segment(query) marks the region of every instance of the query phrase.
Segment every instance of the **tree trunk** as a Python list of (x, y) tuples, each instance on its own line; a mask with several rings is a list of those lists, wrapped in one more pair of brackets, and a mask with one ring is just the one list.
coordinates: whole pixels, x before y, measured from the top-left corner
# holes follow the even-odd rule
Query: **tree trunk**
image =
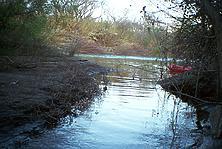
[(220, 23), (220, 24), (216, 26), (216, 35), (217, 45), (218, 61), (218, 99), (221, 100), (222, 100), (222, 31), (220, 27), (222, 27), (222, 23)]
[(218, 100), (222, 100), (222, 29), (221, 31), (222, 25), (222, 17), (219, 11), (211, 5), (211, 3), (207, 0), (203, 0), (201, 4), (201, 5), (207, 16), (211, 18), (213, 22), (213, 25), (215, 29), (215, 33), (217, 45), (217, 53), (218, 69), (218, 85), (217, 90)]

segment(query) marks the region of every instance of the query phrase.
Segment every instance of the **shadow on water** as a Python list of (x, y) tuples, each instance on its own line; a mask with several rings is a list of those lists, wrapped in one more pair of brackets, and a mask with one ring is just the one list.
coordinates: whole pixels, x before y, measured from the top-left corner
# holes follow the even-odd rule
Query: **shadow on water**
[(157, 80), (160, 78), (159, 67), (159, 61), (155, 61), (136, 59), (118, 59), (95, 57), (88, 57), (89, 60), (108, 67), (112, 67), (114, 71), (105, 77), (101, 86), (104, 90), (103, 95), (99, 98), (90, 106), (88, 110), (78, 117), (71, 120), (69, 124), (64, 124), (54, 129), (49, 131), (40, 137), (35, 139), (31, 140), (27, 147), (34, 148), (72, 148), (95, 149), (102, 149), (133, 148), (137, 149), (158, 148), (193, 148), (191, 147), (197, 144), (202, 134), (198, 131), (201, 124), (197, 120), (198, 109), (196, 109), (172, 95), (162, 90), (162, 88), (156, 84)]

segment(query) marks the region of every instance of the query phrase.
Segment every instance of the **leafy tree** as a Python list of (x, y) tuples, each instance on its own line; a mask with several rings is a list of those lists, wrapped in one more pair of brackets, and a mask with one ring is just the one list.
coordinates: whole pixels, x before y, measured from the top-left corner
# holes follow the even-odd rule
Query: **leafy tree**
[(1, 35), (0, 39), (1, 51), (6, 54), (10, 53), (9, 49), (22, 48), (27, 47), (25, 48), (29, 48), (35, 44), (39, 44), (38, 42), (40, 41), (42, 34), (42, 32), (44, 29), (47, 21), (45, 11), (45, 5), (47, 0), (15, 0), (13, 1), (4, 1), (0, 2), (0, 31)]
[[(30, 51), (38, 49), (45, 41), (48, 35), (51, 29), (57, 29), (58, 24), (62, 23), (63, 25), (61, 27), (65, 28), (64, 24), (65, 25), (73, 21), (79, 21), (89, 17), (93, 14), (92, 13), (96, 6), (96, 0), (14, 0), (6, 1), (2, 0), (4, 1), (0, 1), (0, 28), (1, 38), (0, 36), (1, 53), (6, 53), (7, 54), (12, 52), (8, 49), (29, 49)], [(60, 27), (59, 30), (63, 30)], [(19, 54), (24, 54), (23, 52)]]

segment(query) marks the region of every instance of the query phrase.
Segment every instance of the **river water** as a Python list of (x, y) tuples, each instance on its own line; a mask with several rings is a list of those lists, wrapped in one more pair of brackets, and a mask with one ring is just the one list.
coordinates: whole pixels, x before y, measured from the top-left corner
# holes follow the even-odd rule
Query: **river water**
[(137, 149), (170, 148), (181, 148), (188, 147), (195, 143), (198, 133), (196, 125), (196, 120), (195, 109), (174, 96), (162, 90), (160, 86), (156, 84), (157, 80), (160, 79), (160, 68), (161, 59), (135, 57), (95, 56), (80, 55), (84, 59), (89, 59), (90, 61), (98, 63), (104, 66), (114, 68), (115, 71), (109, 74), (106, 79), (105, 78), (101, 84), (101, 88), (107, 87), (107, 89), (100, 97), (96, 98), (93, 104), (84, 112), (80, 114), (77, 118), (72, 118), (67, 125), (67, 123), (62, 124), (56, 128), (48, 131), (38, 138), (31, 140), (27, 147), (28, 148), (63, 148), (67, 149), (71, 148), (78, 149)]

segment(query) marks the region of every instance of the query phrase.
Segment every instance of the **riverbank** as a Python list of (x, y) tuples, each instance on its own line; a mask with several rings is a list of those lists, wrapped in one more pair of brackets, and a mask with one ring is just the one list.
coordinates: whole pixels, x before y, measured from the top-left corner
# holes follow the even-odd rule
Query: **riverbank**
[(30, 139), (39, 135), (47, 128), (52, 128), (58, 124), (62, 119), (68, 115), (77, 116), (88, 107), (93, 100), (95, 96), (97, 96), (101, 93), (101, 89), (99, 87), (100, 79), (95, 76), (104, 75), (110, 70), (96, 64), (88, 62), (87, 60), (80, 60), (76, 58), (66, 57), (41, 57), (21, 56), (19, 57), (0, 57), (0, 86), (1, 84), (0, 93), (0, 135), (0, 146), (3, 147), (11, 146), (18, 147), (20, 146)]
[(217, 100), (216, 96), (218, 95), (216, 90), (217, 86), (217, 81), (215, 76), (217, 76), (217, 72), (213, 71), (199, 72), (194, 71), (190, 71), (180, 74), (174, 75), (157, 82), (162, 86), (163, 89), (180, 98), (182, 101), (187, 103), (196, 109), (195, 114), (197, 118), (196, 124), (197, 128), (197, 131), (201, 132), (197, 138), (195, 143), (190, 147), (199, 148), (221, 148), (222, 144), (222, 121), (221, 117), (222, 107), (222, 102)]
[[(193, 102), (197, 103), (202, 102), (207, 102), (212, 103), (216, 102), (216, 98), (217, 92), (216, 94), (217, 82), (216, 77), (214, 77), (218, 74), (214, 71), (199, 72), (195, 70), (191, 71), (190, 71), (180, 74), (174, 75), (170, 77), (163, 79), (158, 82), (165, 90), (170, 92), (176, 95), (180, 96), (184, 99), (190, 98)], [(197, 98), (201, 99), (203, 100), (197, 100), (199, 99)]]

